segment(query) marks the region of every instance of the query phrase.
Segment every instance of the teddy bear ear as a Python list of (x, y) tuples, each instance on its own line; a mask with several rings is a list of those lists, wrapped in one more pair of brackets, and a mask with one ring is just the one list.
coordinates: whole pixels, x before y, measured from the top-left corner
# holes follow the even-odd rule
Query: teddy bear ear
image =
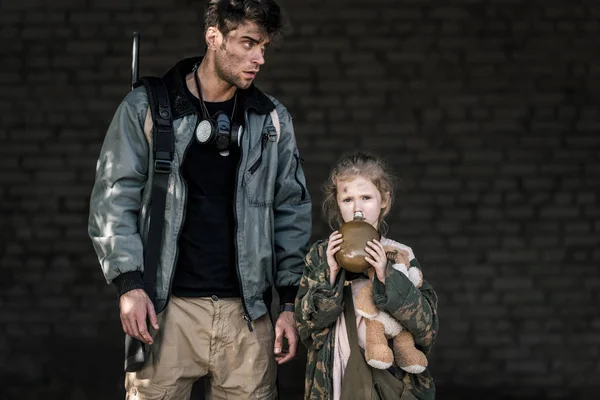
[(384, 246), (384, 250), (386, 254), (386, 258), (390, 261), (394, 261), (397, 255), (397, 249), (395, 249), (389, 246)]

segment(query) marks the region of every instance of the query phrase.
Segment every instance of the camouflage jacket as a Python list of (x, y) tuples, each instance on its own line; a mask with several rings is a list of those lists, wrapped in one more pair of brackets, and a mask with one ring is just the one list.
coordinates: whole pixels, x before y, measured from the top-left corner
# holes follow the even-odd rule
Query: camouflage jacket
[[(308, 350), (305, 380), (305, 400), (330, 400), (333, 394), (332, 383), (334, 333), (336, 320), (343, 311), (343, 289), (346, 279), (351, 279), (350, 274), (346, 277), (346, 270), (341, 270), (333, 287), (329, 282), (329, 270), (326, 259), (327, 240), (316, 242), (311, 248), (305, 259), (305, 269), (296, 298), (295, 309), (298, 330), (302, 341)], [(438, 331), (437, 296), (432, 286), (425, 281), (418, 290), (405, 275), (391, 268), (389, 263), (385, 285), (374, 278), (374, 302), (378, 308), (388, 312), (413, 334), (416, 346), (427, 355), (431, 351)], [(435, 386), (429, 370), (417, 375), (409, 374), (398, 368), (394, 368), (394, 372), (419, 400), (435, 400)], [(410, 266), (419, 266), (417, 260), (413, 259)]]

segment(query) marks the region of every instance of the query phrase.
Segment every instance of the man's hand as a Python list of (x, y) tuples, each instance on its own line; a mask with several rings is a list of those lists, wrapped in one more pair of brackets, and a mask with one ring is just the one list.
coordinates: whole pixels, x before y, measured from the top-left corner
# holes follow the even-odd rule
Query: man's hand
[[(275, 336), (274, 353), (278, 364), (282, 364), (290, 360), (295, 356), (298, 344), (298, 336), (295, 325), (294, 313), (290, 311), (283, 311), (278, 318), (275, 327)], [(283, 339), (284, 335), (287, 339), (288, 343), (288, 351), (283, 351)]]
[(148, 331), (146, 320), (149, 319), (152, 326), (156, 331), (159, 328), (156, 314), (151, 300), (143, 289), (134, 289), (123, 294), (120, 298), (120, 316), (123, 329), (126, 334), (139, 340), (149, 345), (153, 344), (153, 340)]

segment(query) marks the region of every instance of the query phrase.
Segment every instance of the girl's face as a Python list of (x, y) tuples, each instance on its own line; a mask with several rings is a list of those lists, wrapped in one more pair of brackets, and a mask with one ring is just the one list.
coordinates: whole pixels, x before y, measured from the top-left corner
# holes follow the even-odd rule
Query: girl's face
[(380, 215), (387, 204), (389, 194), (382, 195), (372, 181), (361, 176), (353, 177), (348, 180), (338, 180), (337, 185), (337, 203), (344, 222), (353, 220), (355, 211), (362, 211), (365, 220), (377, 229)]

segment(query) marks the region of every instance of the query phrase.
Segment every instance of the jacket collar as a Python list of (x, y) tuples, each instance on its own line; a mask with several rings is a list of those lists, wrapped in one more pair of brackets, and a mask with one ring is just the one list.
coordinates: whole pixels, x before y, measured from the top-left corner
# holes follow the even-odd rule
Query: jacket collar
[[(185, 90), (185, 78), (188, 73), (191, 72), (195, 64), (201, 62), (202, 57), (191, 57), (183, 60), (179, 62), (163, 76), (168, 91), (174, 120), (189, 114), (193, 114), (197, 112), (196, 108), (193, 105), (187, 98)], [(238, 89), (238, 100), (240, 100), (246, 110), (253, 109), (260, 114), (267, 114), (273, 110), (275, 106), (268, 96), (258, 89), (253, 83), (248, 89)]]

